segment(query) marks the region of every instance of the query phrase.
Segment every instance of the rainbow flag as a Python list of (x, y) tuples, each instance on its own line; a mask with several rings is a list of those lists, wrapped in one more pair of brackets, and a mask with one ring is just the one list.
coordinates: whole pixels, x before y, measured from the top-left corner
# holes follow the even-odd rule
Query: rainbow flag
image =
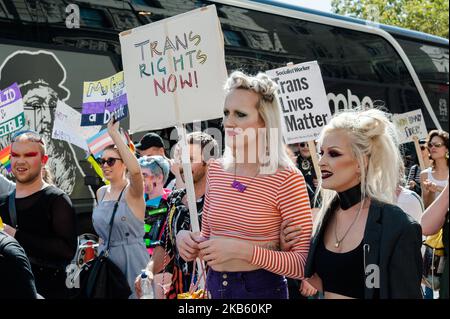
[(0, 151), (0, 162), (7, 171), (9, 174), (11, 171), (11, 164), (10, 159), (11, 145), (9, 145), (9, 146)]

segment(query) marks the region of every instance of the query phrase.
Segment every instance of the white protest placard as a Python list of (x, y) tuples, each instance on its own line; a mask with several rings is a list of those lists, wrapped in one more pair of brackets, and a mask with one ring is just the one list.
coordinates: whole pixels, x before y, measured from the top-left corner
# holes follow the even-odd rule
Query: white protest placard
[(421, 109), (416, 110), (400, 114), (394, 114), (392, 118), (393, 122), (397, 129), (400, 144), (410, 142), (414, 142), (414, 137), (419, 139), (426, 138), (428, 134), (423, 116)]
[(266, 72), (279, 86), (278, 93), (281, 111), (281, 119), (284, 137), (286, 144), (291, 144), (309, 141), (314, 141), (331, 118), (331, 114), (320, 70), (316, 60), (311, 62), (298, 64), (267, 71)]
[(14, 132), (19, 130), (25, 126), (25, 122), (23, 102), (20, 90), (16, 82), (10, 86), (0, 91), (0, 137)]
[(96, 81), (83, 82), (83, 100), (81, 122), (81, 126), (102, 125), (108, 123), (113, 114), (118, 121), (128, 116), (128, 106), (127, 97), (124, 80), (124, 73), (121, 71), (114, 75), (107, 78)]
[(80, 126), (81, 114), (71, 107), (58, 99), (57, 106), (55, 112), (55, 117), (52, 134), (52, 138), (62, 140), (75, 145), (89, 152), (89, 149), (86, 140), (93, 135), (94, 135), (100, 130), (101, 126)]
[(124, 32), (120, 34), (123, 67), (128, 98), (128, 105), (130, 116), (130, 132), (159, 129), (192, 122), (222, 117), (223, 106), (225, 94), (223, 88), (227, 75), (225, 64), (223, 39), (215, 7), (211, 5)]

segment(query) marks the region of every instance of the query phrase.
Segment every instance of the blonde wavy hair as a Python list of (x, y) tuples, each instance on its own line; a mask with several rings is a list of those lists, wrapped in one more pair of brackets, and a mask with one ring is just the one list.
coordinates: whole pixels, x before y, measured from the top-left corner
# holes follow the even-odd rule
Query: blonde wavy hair
[[(249, 90), (255, 92), (259, 97), (259, 101), (256, 106), (259, 114), (263, 120), (266, 128), (263, 143), (265, 151), (264, 155), (269, 157), (269, 165), (261, 167), (261, 173), (268, 173), (279, 168), (283, 169), (290, 168), (297, 168), (286, 152), (281, 126), (281, 118), (280, 109), (277, 92), (278, 88), (277, 84), (264, 73), (259, 73), (255, 76), (250, 76), (238, 71), (234, 71), (227, 80), (224, 88), (226, 93), (228, 94), (237, 89)], [(225, 163), (231, 163), (233, 155), (227, 149), (224, 154)]]
[[(364, 111), (360, 111), (348, 110), (335, 115), (327, 125), (323, 129), (319, 138), (319, 145), (320, 147), (325, 136), (332, 133), (337, 130), (341, 130), (345, 131), (350, 139), (350, 143), (353, 154), (358, 163), (361, 173), (361, 200), (367, 196), (372, 199), (387, 203), (394, 204), (396, 197), (396, 190), (399, 179), (399, 168), (402, 164), (402, 157), (397, 143), (398, 139), (396, 128), (389, 120), (384, 112), (376, 109), (372, 109)], [(317, 220), (319, 223), (337, 195), (336, 191), (323, 189), (320, 180), (317, 195), (320, 193), (322, 200), (322, 206)]]

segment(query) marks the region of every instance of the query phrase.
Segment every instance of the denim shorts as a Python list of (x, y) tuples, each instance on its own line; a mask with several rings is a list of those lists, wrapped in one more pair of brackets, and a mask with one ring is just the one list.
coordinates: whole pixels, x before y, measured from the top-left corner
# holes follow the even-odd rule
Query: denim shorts
[(210, 293), (212, 299), (288, 299), (288, 288), (287, 281), (284, 276), (281, 276), (262, 269), (253, 271), (243, 272), (217, 272), (209, 268), (206, 281), (206, 288)]

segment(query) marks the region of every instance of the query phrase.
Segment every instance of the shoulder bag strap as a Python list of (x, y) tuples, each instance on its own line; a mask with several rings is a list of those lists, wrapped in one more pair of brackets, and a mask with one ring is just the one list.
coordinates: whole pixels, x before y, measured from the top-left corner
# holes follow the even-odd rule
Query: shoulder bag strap
[(114, 222), (114, 218), (121, 198), (123, 193), (127, 186), (125, 186), (122, 190), (114, 206), (112, 215), (109, 223), (110, 227), (109, 231), (107, 247), (105, 251), (105, 257), (107, 257), (109, 253), (110, 243), (111, 236)]
[(9, 206), (9, 210), (10, 220), (11, 226), (17, 229), (18, 229), (17, 218), (16, 208), (15, 203), (15, 192), (16, 194), (15, 188), (8, 196)]

